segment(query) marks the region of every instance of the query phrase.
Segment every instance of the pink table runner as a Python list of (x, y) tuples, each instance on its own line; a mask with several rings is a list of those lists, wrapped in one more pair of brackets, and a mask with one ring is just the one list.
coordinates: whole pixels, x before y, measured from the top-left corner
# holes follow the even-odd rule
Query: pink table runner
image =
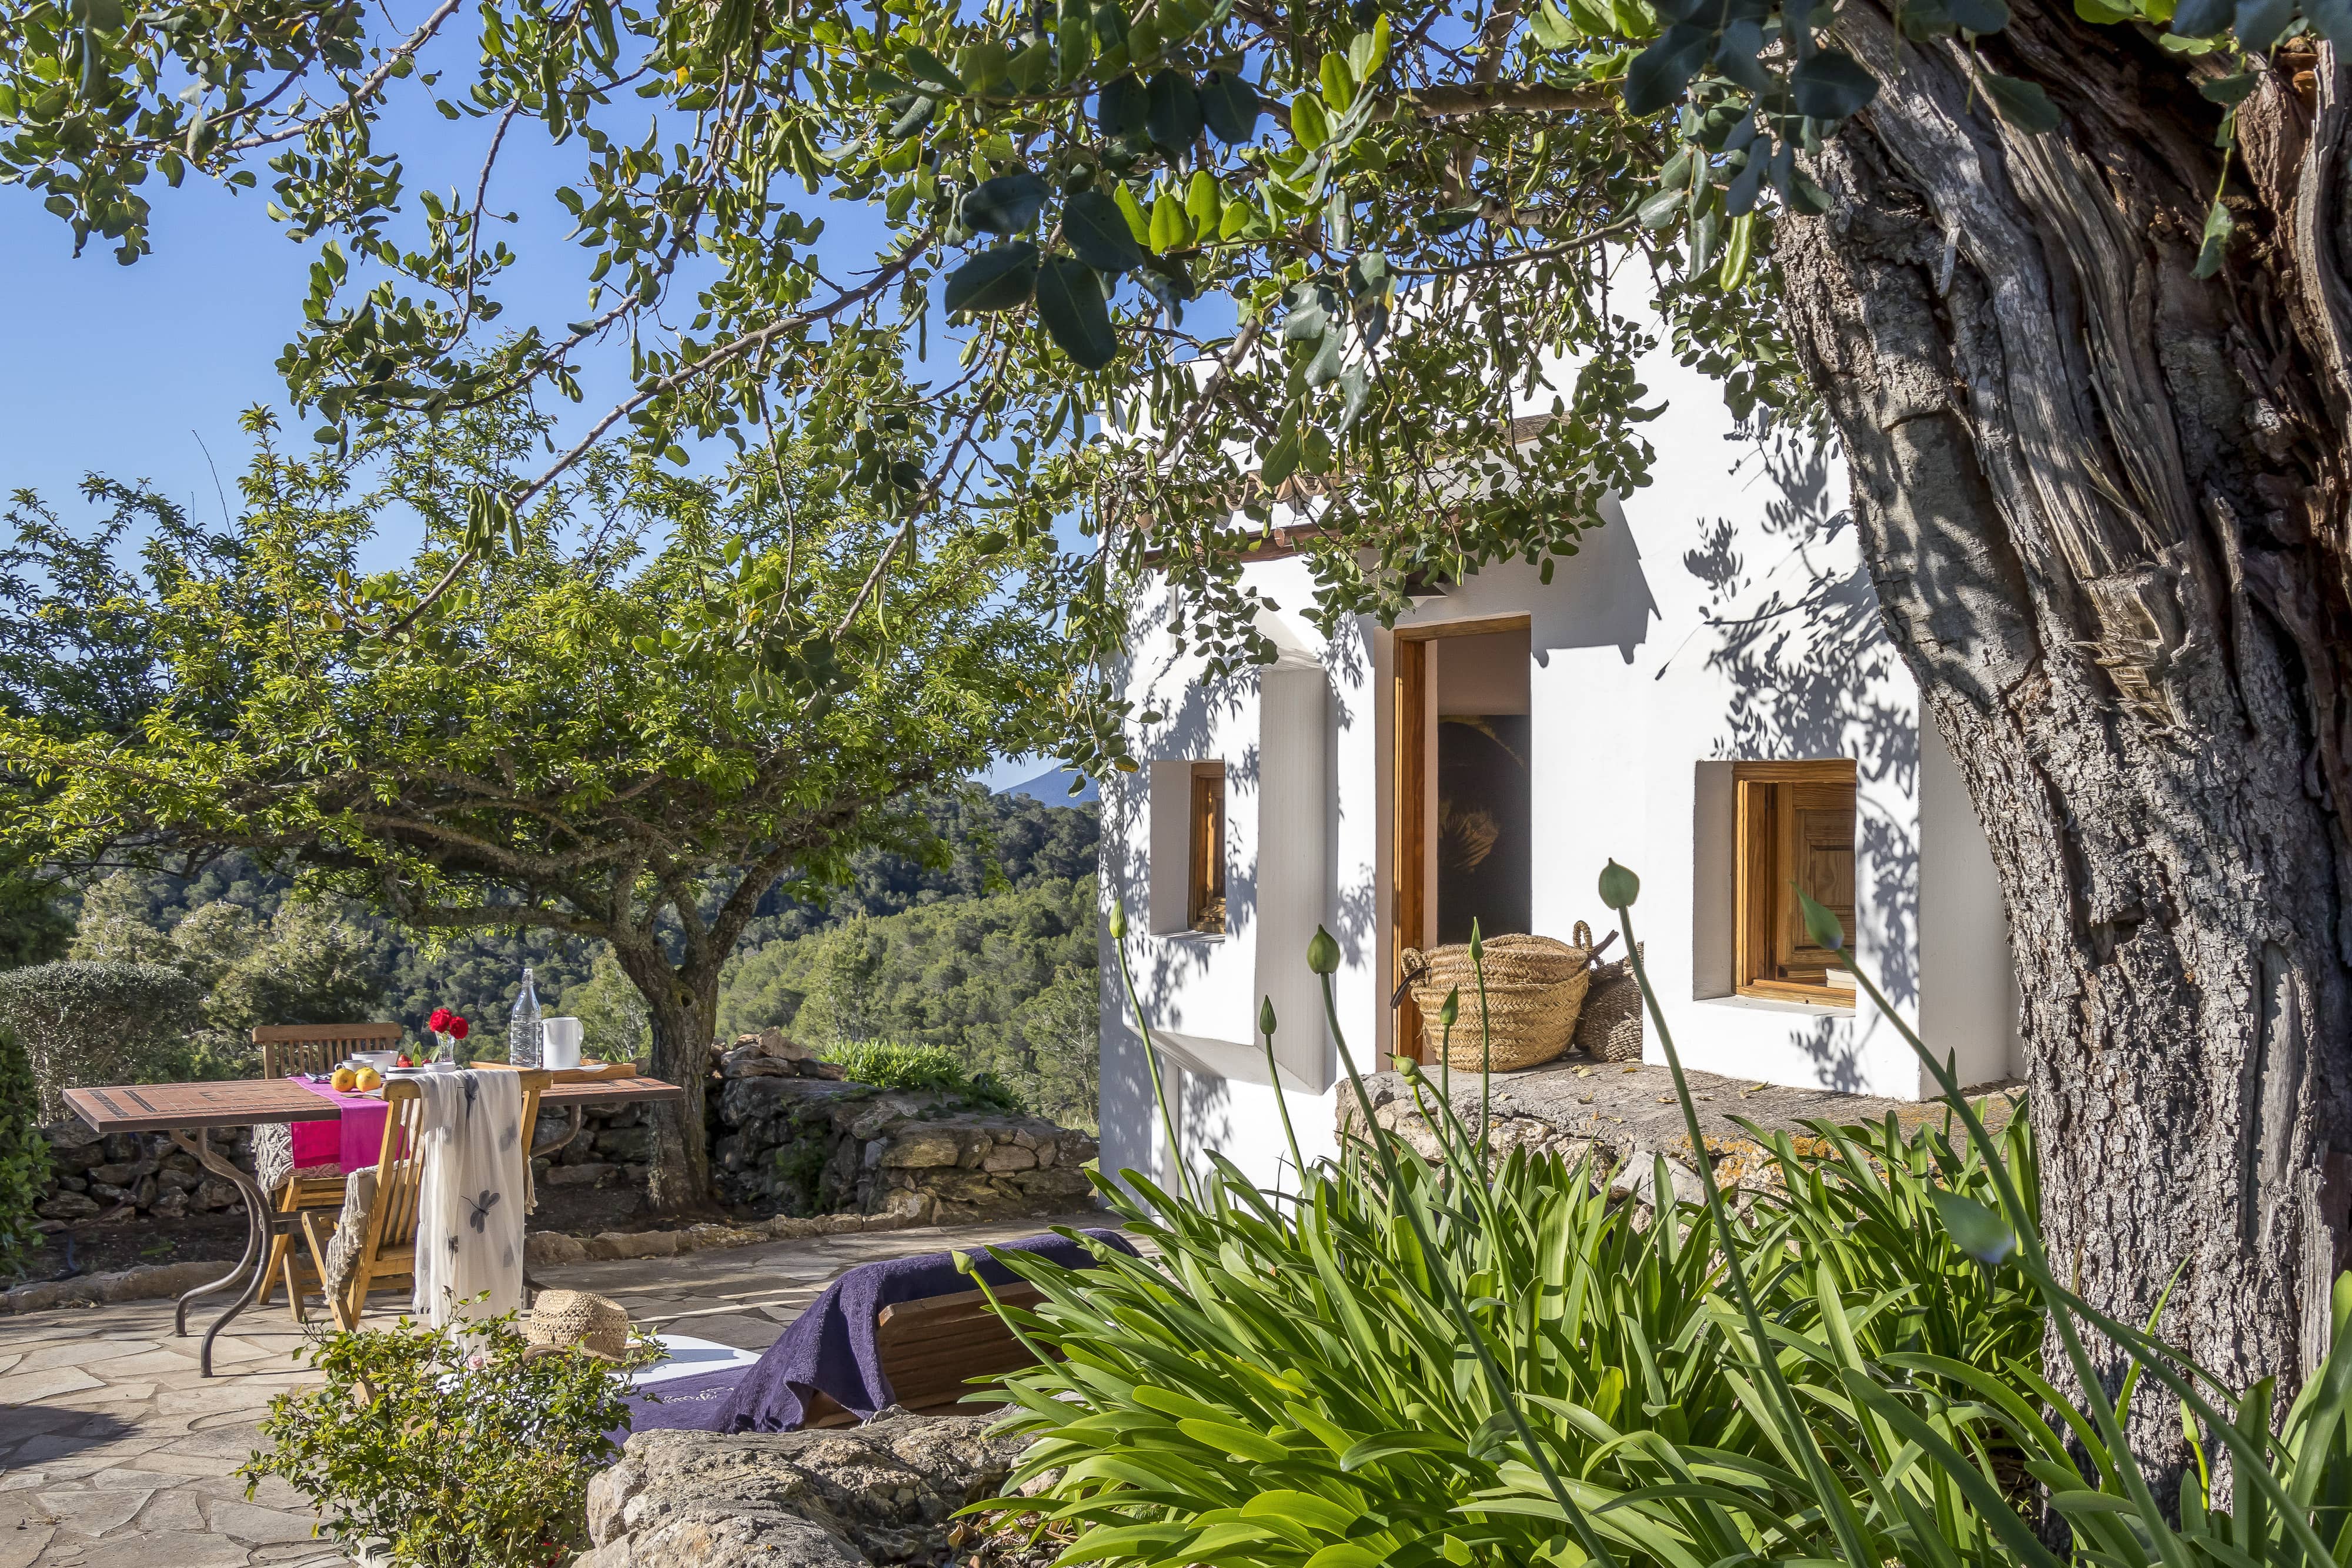
[(296, 1169), (335, 1163), (345, 1174), (374, 1166), (379, 1156), (388, 1107), (380, 1095), (355, 1092), (346, 1093), (297, 1076), (292, 1081), (338, 1106), (338, 1119), (291, 1123), (292, 1163)]

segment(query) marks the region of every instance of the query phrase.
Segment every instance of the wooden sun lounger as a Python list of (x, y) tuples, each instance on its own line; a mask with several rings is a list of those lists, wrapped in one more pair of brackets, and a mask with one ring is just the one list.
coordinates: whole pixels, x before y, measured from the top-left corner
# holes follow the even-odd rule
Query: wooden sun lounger
[[(988, 1306), (985, 1294), (975, 1290), (900, 1302), (882, 1308), (877, 1317), (877, 1348), (898, 1406), (916, 1412), (929, 1412), (952, 1407), (975, 1390), (969, 1379), (1003, 1375), (1036, 1365), (1034, 1357)], [(855, 1426), (859, 1418), (820, 1392), (806, 1402), (803, 1427)], [(1027, 1307), (1044, 1299), (1037, 1287), (1018, 1282), (992, 1289), (999, 1302)]]

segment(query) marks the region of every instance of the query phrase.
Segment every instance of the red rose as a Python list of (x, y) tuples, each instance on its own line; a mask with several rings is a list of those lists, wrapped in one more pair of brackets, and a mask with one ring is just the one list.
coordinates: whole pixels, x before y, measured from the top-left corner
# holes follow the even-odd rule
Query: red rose
[(463, 1040), (468, 1035), (470, 1027), (467, 1020), (462, 1017), (451, 1015), (446, 1022), (446, 1029), (455, 1039)]
[(453, 1015), (445, 1008), (436, 1008), (427, 1019), (427, 1030), (433, 1032), (443, 1032), (447, 1030)]

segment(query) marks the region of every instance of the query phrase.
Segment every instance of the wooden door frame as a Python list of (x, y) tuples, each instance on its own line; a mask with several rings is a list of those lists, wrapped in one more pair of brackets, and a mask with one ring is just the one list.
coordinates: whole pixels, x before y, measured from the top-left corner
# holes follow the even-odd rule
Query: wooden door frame
[[(1392, 734), (1388, 761), (1391, 781), (1390, 985), (1393, 992), (1402, 986), (1402, 952), (1428, 942), (1433, 893), (1428, 871), (1428, 828), (1434, 759), (1428, 732), (1434, 697), (1426, 643), (1440, 639), (1531, 631), (1531, 615), (1522, 612), (1394, 628), (1392, 634), (1391, 682)], [(1391, 1056), (1425, 1062), (1429, 1054), (1418, 1007), (1405, 995), (1392, 1009)]]

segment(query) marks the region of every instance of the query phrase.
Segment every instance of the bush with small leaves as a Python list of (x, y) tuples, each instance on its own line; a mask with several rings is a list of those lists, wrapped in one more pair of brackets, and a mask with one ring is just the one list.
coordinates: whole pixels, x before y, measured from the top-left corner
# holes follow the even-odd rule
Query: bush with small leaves
[(38, 1238), (33, 1228), (35, 1204), (39, 1200), (49, 1176), (49, 1151), (39, 1133), (37, 1117), (38, 1096), (29, 1061), (14, 1031), (0, 1025), (0, 1272), (14, 1271)]
[(259, 1428), (269, 1448), (255, 1451), (236, 1473), (251, 1491), (266, 1478), (282, 1479), (311, 1500), (322, 1530), (356, 1556), (361, 1543), (373, 1542), (391, 1568), (547, 1568), (583, 1543), (587, 1482), (618, 1449), (609, 1434), (628, 1423), (627, 1373), (659, 1355), (650, 1340), (637, 1338), (624, 1359), (611, 1363), (578, 1350), (535, 1350), (509, 1315), (439, 1329), (404, 1316), (392, 1327), (319, 1335), (309, 1358), (325, 1383), (275, 1397)]
[(45, 1119), (63, 1114), (62, 1091), (68, 1087), (167, 1080), (194, 1074), (188, 1041), (196, 1026), (203, 994), (196, 983), (174, 968), (154, 964), (63, 961), (0, 973), (0, 1025), (14, 1029), (29, 1059)]

